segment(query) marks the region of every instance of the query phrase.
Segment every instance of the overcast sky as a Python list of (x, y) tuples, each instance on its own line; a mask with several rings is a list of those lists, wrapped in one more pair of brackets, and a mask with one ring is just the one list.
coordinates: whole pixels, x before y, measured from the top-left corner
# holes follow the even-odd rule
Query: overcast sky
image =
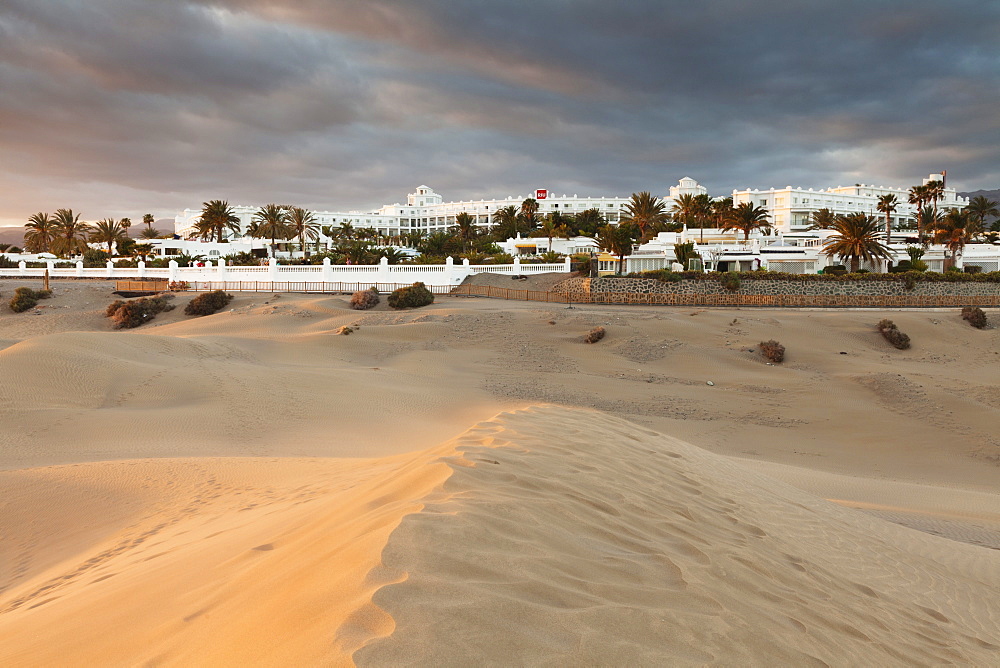
[(73, 207), (87, 220), (152, 213), (161, 218), (213, 198), (254, 205), (272, 201), (334, 210), (365, 209), (399, 201), (424, 182), (448, 200), (526, 194), (537, 187), (579, 195), (626, 195), (644, 189), (662, 195), (685, 174), (696, 178), (715, 195), (746, 187), (825, 187), (858, 182), (906, 186), (944, 168), (958, 190), (1000, 187), (1000, 2), (985, 0), (738, 1), (476, 0), (226, 0), (219, 2), (115, 0), (0, 0), (0, 224), (21, 224), (34, 212)]

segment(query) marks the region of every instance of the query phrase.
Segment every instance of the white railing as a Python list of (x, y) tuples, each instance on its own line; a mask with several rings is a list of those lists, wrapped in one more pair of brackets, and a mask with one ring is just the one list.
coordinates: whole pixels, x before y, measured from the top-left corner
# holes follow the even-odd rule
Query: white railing
[(429, 286), (444, 288), (458, 285), (468, 276), (481, 273), (495, 273), (505, 275), (535, 274), (552, 272), (565, 273), (570, 272), (570, 260), (556, 264), (522, 264), (515, 258), (514, 264), (494, 265), (472, 265), (466, 260), (456, 264), (449, 256), (444, 265), (390, 265), (384, 257), (378, 265), (332, 265), (327, 258), (322, 265), (276, 265), (272, 259), (267, 266), (227, 266), (223, 260), (200, 267), (181, 267), (173, 260), (168, 268), (152, 268), (139, 261), (137, 268), (118, 268), (109, 263), (104, 268), (84, 268), (82, 262), (77, 262), (75, 267), (54, 267), (54, 262), (48, 261), (46, 267), (28, 268), (23, 260), (16, 269), (0, 269), (0, 276), (42, 277), (45, 273), (54, 278), (91, 278), (114, 279), (154, 278), (192, 283), (302, 284), (309, 283), (333, 284), (337, 283), (406, 284), (422, 282)]

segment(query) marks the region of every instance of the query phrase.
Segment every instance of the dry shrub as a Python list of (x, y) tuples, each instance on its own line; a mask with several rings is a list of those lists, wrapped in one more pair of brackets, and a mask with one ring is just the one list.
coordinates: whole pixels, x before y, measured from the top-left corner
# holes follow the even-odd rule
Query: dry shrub
[(877, 324), (877, 329), (887, 341), (896, 348), (901, 350), (910, 348), (910, 338), (904, 333), (899, 330), (893, 321), (886, 319), (882, 319)]
[(184, 311), (186, 315), (201, 316), (214, 314), (229, 304), (233, 296), (221, 290), (217, 290), (197, 296), (187, 304)]
[(186, 291), (190, 289), (190, 284), (186, 281), (171, 281), (168, 285), (169, 290), (174, 291)]
[(11, 310), (17, 313), (23, 312), (36, 306), (39, 300), (50, 298), (52, 294), (52, 290), (36, 290), (26, 287), (20, 287), (15, 290), (15, 294), (8, 303)]
[(407, 307), (416, 308), (432, 304), (434, 301), (434, 296), (432, 292), (426, 288), (425, 284), (421, 282), (417, 282), (410, 286), (397, 289), (390, 294), (387, 301), (389, 306), (394, 309), (409, 308)]
[(606, 333), (605, 329), (599, 326), (594, 328), (585, 336), (584, 341), (585, 343), (592, 344), (597, 342), (601, 340), (605, 337)]
[(981, 329), (985, 328), (988, 324), (987, 316), (980, 307), (964, 307), (961, 312), (961, 317), (967, 321), (973, 327)]
[(349, 335), (355, 331), (352, 327), (346, 325), (339, 327), (335, 334), (338, 335)]
[(771, 362), (775, 363), (779, 363), (783, 362), (785, 351), (785, 347), (774, 339), (759, 343), (759, 349), (764, 357)]
[(365, 310), (370, 309), (380, 303), (380, 296), (376, 288), (373, 287), (367, 290), (358, 291), (353, 294), (350, 300), (350, 306), (356, 310)]
[(147, 297), (126, 301), (114, 301), (106, 310), (106, 316), (111, 318), (114, 329), (134, 328), (152, 320), (156, 314), (174, 309), (175, 305), (168, 303), (166, 296)]

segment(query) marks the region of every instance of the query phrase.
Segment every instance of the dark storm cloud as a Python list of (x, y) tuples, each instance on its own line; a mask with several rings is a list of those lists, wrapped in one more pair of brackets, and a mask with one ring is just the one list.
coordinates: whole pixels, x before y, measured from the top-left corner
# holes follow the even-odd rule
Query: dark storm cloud
[(683, 175), (695, 176), (718, 195), (734, 187), (825, 186), (862, 180), (906, 185), (944, 167), (960, 188), (994, 187), (1000, 179), (1000, 48), (1000, 9), (993, 3), (962, 1), (770, 2), (436, 1), (341, 0), (170, 2), (130, 0), (5, 0), (0, 6), (0, 217), (18, 222), (34, 211), (74, 205), (91, 218), (152, 210), (160, 215), (216, 197), (255, 204), (273, 200), (340, 208), (364, 207), (397, 200), (424, 181), (453, 199), (523, 193), (536, 186), (583, 194), (626, 194), (643, 188), (661, 192)]

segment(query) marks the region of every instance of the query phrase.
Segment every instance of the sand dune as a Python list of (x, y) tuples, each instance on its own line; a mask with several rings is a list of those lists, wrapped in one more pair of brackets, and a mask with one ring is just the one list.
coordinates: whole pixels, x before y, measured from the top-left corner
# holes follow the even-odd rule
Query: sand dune
[[(419, 311), (351, 311), (344, 296), (239, 295), (223, 314), (190, 319), (178, 308), (135, 331), (115, 332), (102, 314), (112, 287), (98, 283), (55, 283), (55, 296), (33, 314), (0, 313), (0, 660), (3, 665), (525, 663), (988, 664), (998, 654), (1000, 523), (998, 411), (994, 375), (1000, 330), (973, 330), (953, 312), (835, 312), (584, 307), (450, 298)], [(913, 349), (896, 352), (871, 327), (886, 314), (913, 338)], [(769, 367), (753, 349), (771, 337), (787, 346), (786, 364)], [(609, 334), (599, 345), (582, 344), (582, 333), (600, 324)], [(349, 337), (333, 334), (345, 323), (361, 327)]]
[(867, 665), (968, 663), (982, 666), (996, 661), (1000, 647), (1000, 552), (965, 546), (869, 518), (818, 499), (677, 440), (601, 414), (543, 406), (500, 416), (458, 438), (460, 456), (450, 460), (454, 473), (422, 512), (405, 517), (382, 554), (385, 565), (409, 574), (403, 582), (381, 588), (373, 599), (396, 620), (395, 632), (354, 654), (361, 665), (560, 664), (634, 665), (639, 664)]

